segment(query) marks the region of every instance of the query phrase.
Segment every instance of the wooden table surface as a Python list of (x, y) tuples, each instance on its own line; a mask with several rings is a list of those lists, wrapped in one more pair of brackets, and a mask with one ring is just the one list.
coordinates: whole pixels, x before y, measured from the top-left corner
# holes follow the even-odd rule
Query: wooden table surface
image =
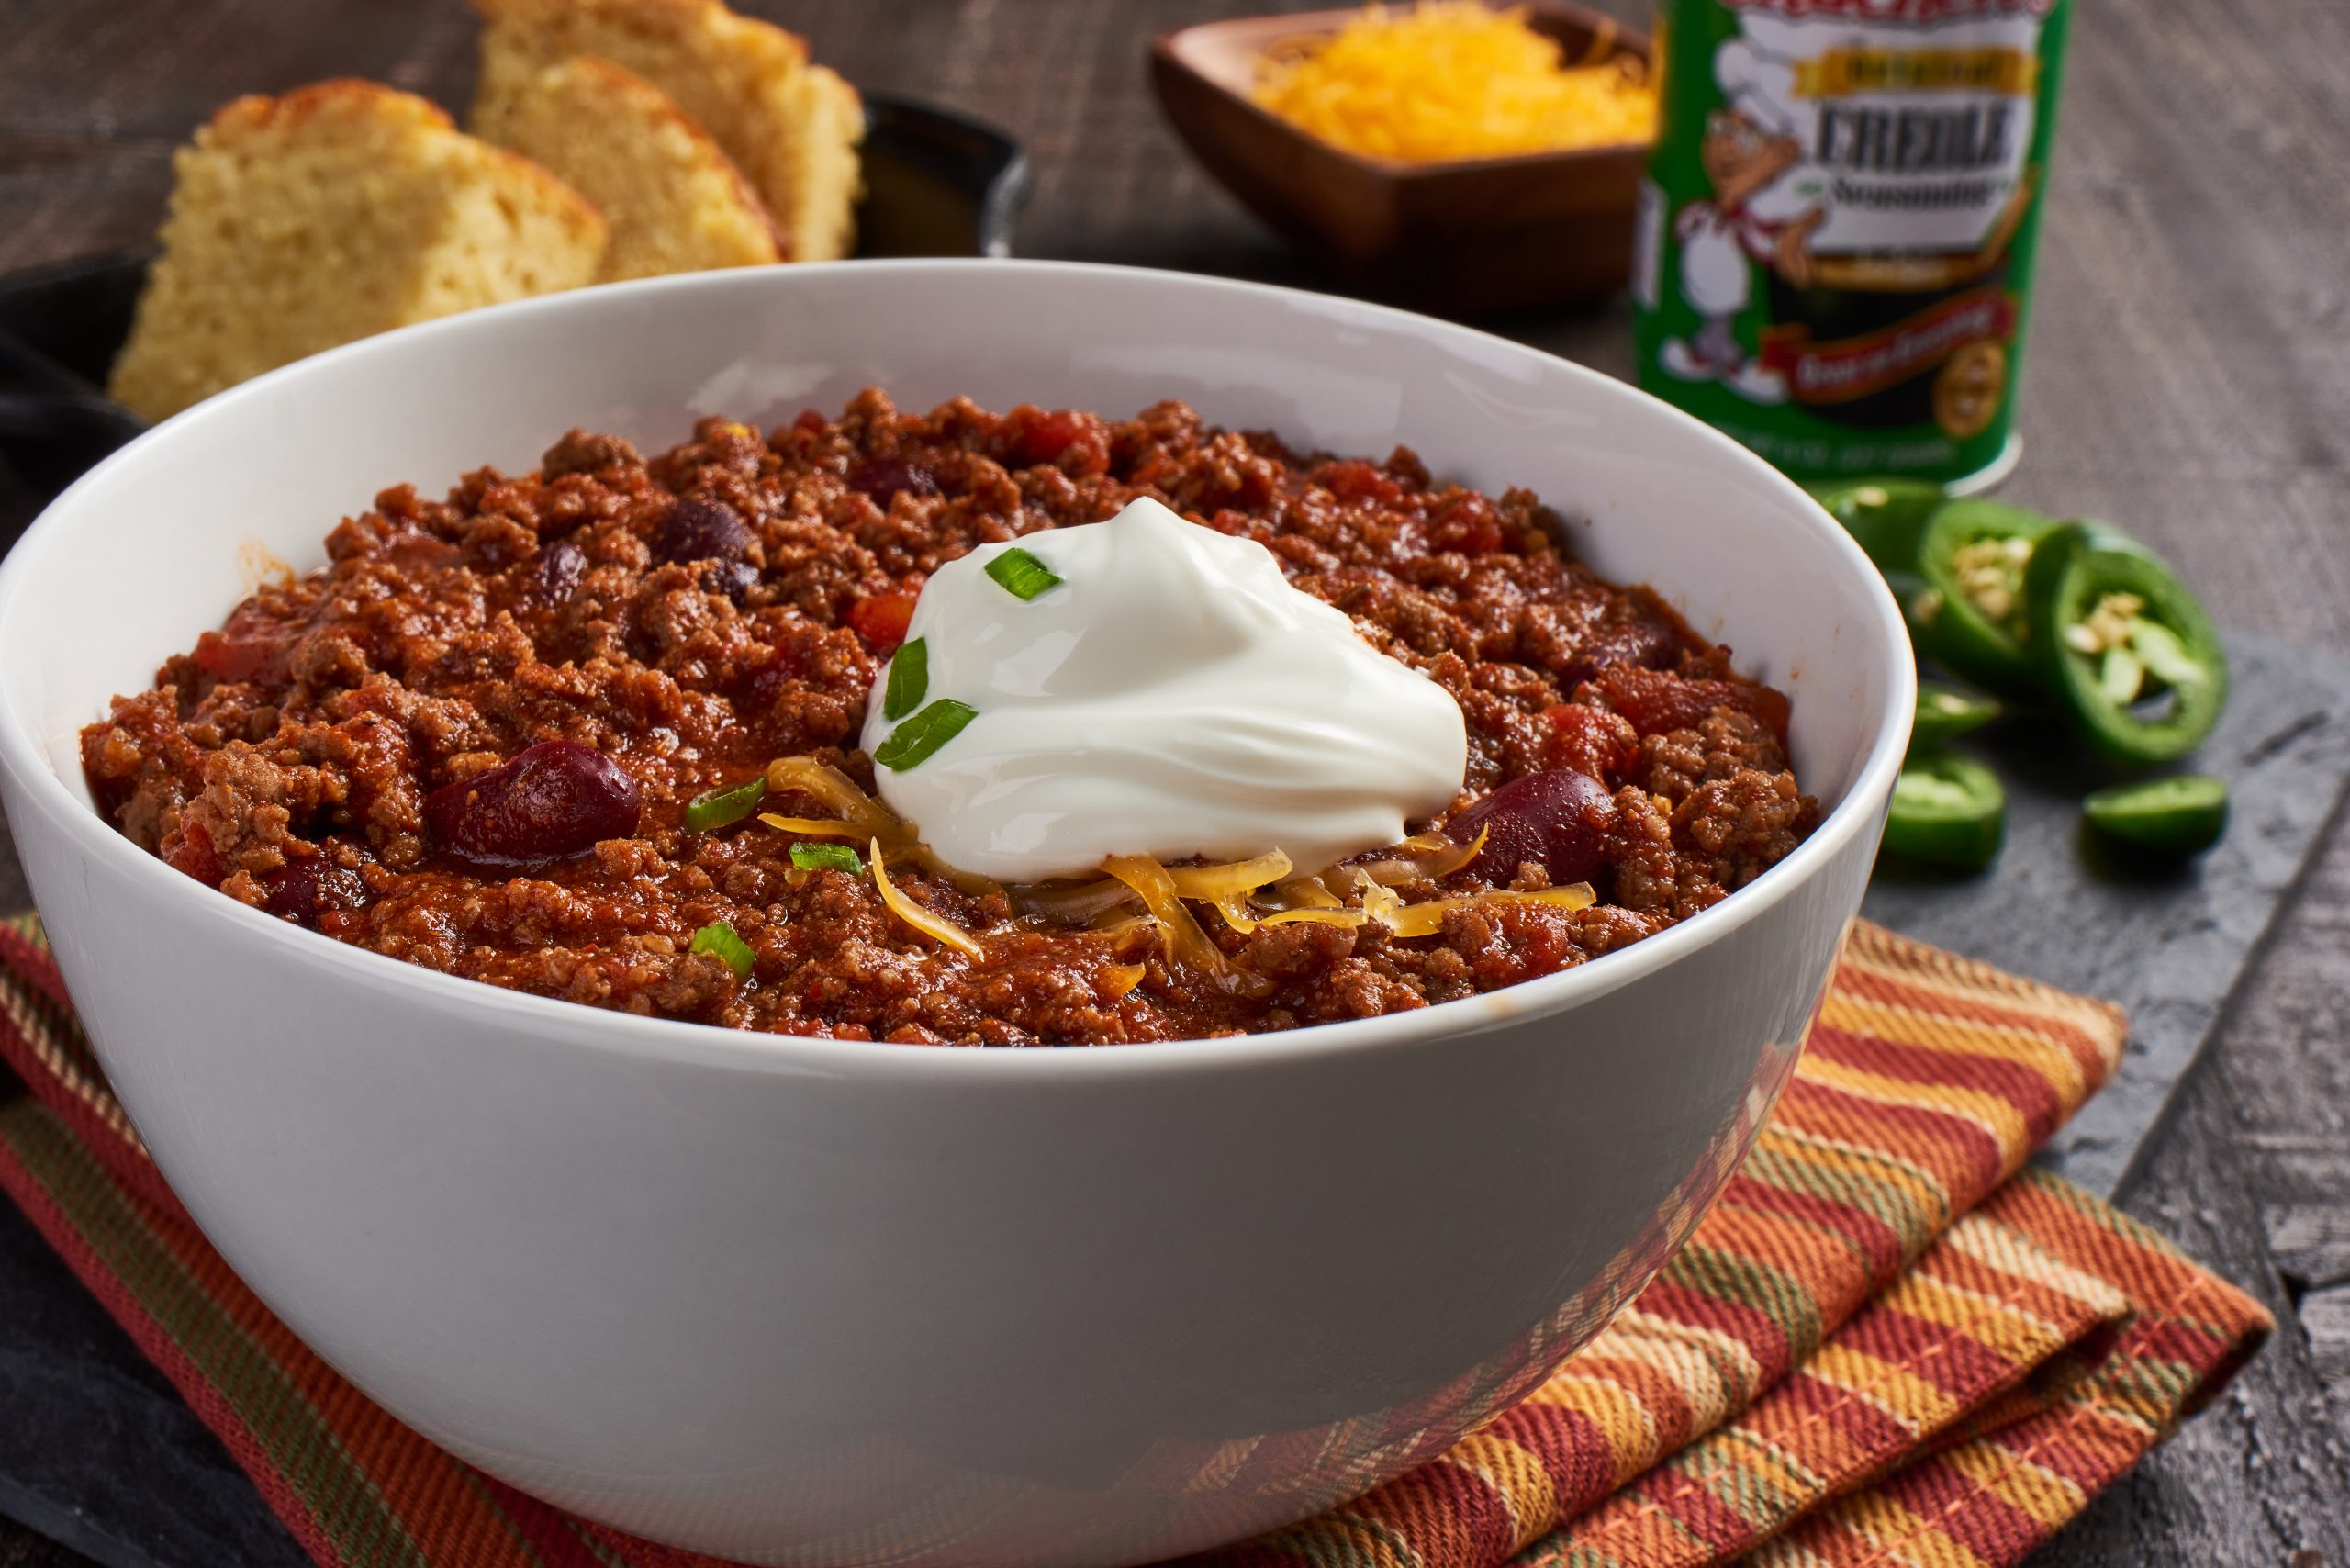
[[(2025, 463), (2006, 494), (2045, 510), (2121, 519), (2175, 559), (2222, 621), (2350, 651), (2350, 296), (2344, 245), (2350, 230), (2349, 7), (2334, 0), (2089, 0), (2076, 17), (2024, 401)], [(2350, 836), (2337, 819), (2126, 1205), (2272, 1305), (2282, 1331), (2227, 1395), (2040, 1554), (2042, 1564), (2350, 1565)], [(470, 84), (474, 27), (460, 0), (0, 0), (0, 272), (144, 241), (159, 220), (172, 149), (219, 101), (337, 74), (368, 75), (461, 106)], [(1144, 79), (1146, 40), (1167, 28), (1267, 6), (1225, 0), (757, 0), (863, 86), (918, 95), (994, 120), (1025, 141), (1037, 176), (1016, 249), (1028, 255), (1122, 262), (1310, 284), (1316, 276), (1209, 183), (1163, 127)], [(1501, 323), (1511, 333), (1620, 375), (1628, 367), (1627, 308), (1622, 303)], [(49, 1568), (80, 1560), (0, 1521), (0, 1565)], [(24, 520), (25, 501), (0, 469), (0, 539)], [(0, 909), (26, 902), (0, 831)], [(1639, 21), (1641, 0), (1606, 6)]]

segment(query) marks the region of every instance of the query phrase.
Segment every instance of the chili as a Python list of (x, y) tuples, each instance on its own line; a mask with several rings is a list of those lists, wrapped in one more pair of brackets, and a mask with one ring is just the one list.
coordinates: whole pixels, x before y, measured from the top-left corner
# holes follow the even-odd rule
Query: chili
[(1935, 753), (1954, 736), (1977, 730), (1998, 717), (2003, 710), (1998, 700), (1943, 685), (1926, 683), (1919, 686), (1909, 747), (1913, 756)]
[(2033, 629), (2031, 650), (2044, 683), (2090, 745), (2112, 761), (2129, 765), (2157, 765), (2187, 756), (2210, 734), (2224, 704), (2228, 682), (2224, 650), (2202, 607), (2166, 566), (2143, 546), (2102, 524), (2070, 523), (2047, 534), (2034, 551), (2025, 582), (2026, 614)]
[(1942, 487), (1930, 481), (1901, 478), (1876, 478), (1812, 486), (1814, 497), (1855, 540), (1890, 581), (1900, 576), (1916, 579), (1924, 532), (1934, 512), (1944, 504), (1946, 493)]
[(2183, 775), (2111, 787), (2093, 793), (2084, 801), (2084, 815), (2094, 829), (2114, 841), (2161, 857), (2187, 857), (2209, 850), (2224, 835), (2229, 815), (2229, 794), (2224, 781), (2208, 775)]
[(1979, 871), (1995, 860), (2005, 840), (2006, 800), (2003, 787), (1993, 771), (1974, 760), (1947, 752), (1912, 758), (1898, 776), (1892, 796), (1883, 841), (1884, 848), (1915, 861), (1957, 871)]
[(2033, 690), (2035, 670), (2025, 645), (2023, 578), (2038, 544), (2055, 525), (2044, 516), (2000, 502), (1975, 498), (1948, 501), (1931, 515), (1920, 542), (1918, 568), (1925, 585), (1909, 599), (1909, 620), (1919, 650), (1960, 677), (2003, 694), (2023, 696)]

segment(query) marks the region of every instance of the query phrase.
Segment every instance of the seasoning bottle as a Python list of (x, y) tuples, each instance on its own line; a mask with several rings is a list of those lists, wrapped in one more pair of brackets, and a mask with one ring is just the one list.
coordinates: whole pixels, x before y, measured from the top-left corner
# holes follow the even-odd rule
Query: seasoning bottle
[(1969, 490), (1996, 483), (2017, 461), (2016, 396), (2070, 0), (1659, 0), (1661, 126), (1639, 203), (1633, 281), (1639, 385), (1723, 430), (1798, 479), (1908, 475)]

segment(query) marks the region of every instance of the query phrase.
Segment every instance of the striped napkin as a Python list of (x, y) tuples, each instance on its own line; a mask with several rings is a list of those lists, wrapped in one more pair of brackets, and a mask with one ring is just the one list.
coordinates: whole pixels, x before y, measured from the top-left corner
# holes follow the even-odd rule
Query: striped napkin
[[(1686, 1249), (1611, 1327), (1526, 1400), (1426, 1465), (1325, 1516), (1193, 1560), (1197, 1568), (1690, 1568), (1743, 1559), (1778, 1568), (1975, 1568), (2019, 1562), (2215, 1392), (2272, 1327), (2261, 1306), (2108, 1205), (2024, 1161), (2115, 1070), (2126, 1029), (2119, 1012), (1856, 924), (1795, 1079), (1741, 1170)], [(0, 1056), (28, 1092), (0, 1095), (0, 1184), (213, 1429), (304, 1549), (329, 1568), (686, 1568), (711, 1561), (634, 1539), (551, 1508), (468, 1468), (373, 1406), (278, 1324), (201, 1238), (162, 1181), (98, 1070), (33, 921), (0, 922)]]

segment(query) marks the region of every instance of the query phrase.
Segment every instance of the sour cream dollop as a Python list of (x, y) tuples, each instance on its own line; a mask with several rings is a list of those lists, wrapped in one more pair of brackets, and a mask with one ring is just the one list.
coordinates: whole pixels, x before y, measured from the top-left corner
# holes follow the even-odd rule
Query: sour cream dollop
[[(951, 698), (976, 711), (958, 734), (910, 767), (875, 767), (880, 797), (951, 866), (1011, 883), (1091, 874), (1111, 855), (1237, 859), (1281, 848), (1302, 873), (1404, 838), (1407, 821), (1440, 812), (1460, 790), (1466, 760), (1465, 720), (1454, 699), (1430, 678), (1367, 644), (1344, 612), (1289, 585), (1269, 549), (1188, 521), (1160, 503), (1143, 498), (1105, 521), (983, 546), (939, 569), (922, 590), (906, 635), (923, 644), (928, 674), (922, 706)], [(990, 560), (1023, 548), (1063, 580), (1025, 600), (987, 574)], [(874, 753), (898, 726), (883, 715), (887, 672), (871, 692), (862, 744)]]

